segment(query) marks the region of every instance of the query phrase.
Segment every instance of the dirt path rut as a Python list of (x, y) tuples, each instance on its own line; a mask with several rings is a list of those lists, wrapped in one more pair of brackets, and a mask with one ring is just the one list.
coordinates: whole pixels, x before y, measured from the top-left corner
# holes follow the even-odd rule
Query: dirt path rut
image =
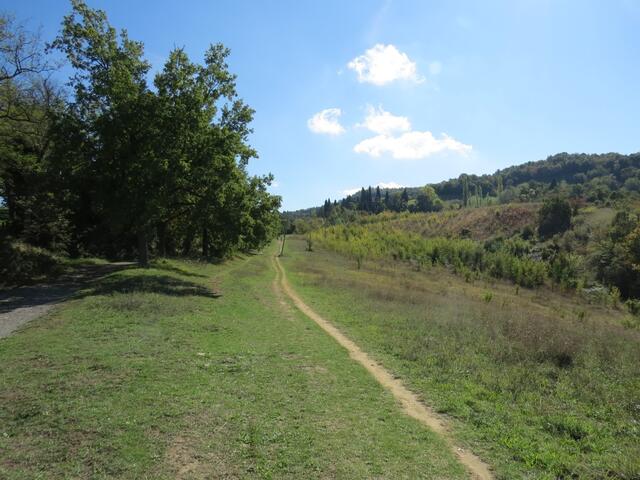
[(365, 367), (370, 374), (400, 402), (406, 414), (414, 418), (443, 437), (460, 461), (467, 469), (474, 479), (485, 480), (490, 480), (494, 478), (488, 465), (470, 451), (463, 449), (456, 445), (443, 418), (419, 400), (417, 396), (405, 387), (400, 380), (396, 378), (381, 365), (376, 362), (356, 344), (342, 333), (334, 326), (311, 309), (297, 294), (288, 282), (284, 269), (277, 257), (273, 257), (273, 263), (277, 273), (276, 283), (293, 302), (298, 309), (311, 319), (348, 351), (351, 358), (357, 361)]

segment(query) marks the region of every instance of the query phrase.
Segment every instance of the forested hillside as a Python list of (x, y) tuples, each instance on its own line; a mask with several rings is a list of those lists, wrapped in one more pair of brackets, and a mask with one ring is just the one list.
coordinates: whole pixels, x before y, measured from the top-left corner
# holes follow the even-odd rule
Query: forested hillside
[[(151, 79), (149, 62), (144, 58), (144, 45), (110, 25), (104, 11), (91, 9), (81, 0), (72, 0), (72, 12), (64, 18), (59, 35), (45, 46), (44, 39), (26, 30), (8, 14), (0, 17), (0, 197), (4, 206), (0, 221), (3, 276), (43, 257), (89, 255), (123, 259), (135, 256), (145, 265), (150, 255), (193, 255), (197, 248), (205, 258), (222, 258), (235, 251), (253, 249), (265, 245), (279, 229), (279, 198), (266, 192), (273, 176), (250, 176), (246, 164), (258, 154), (248, 143), (253, 110), (238, 97), (235, 75), (230, 72), (226, 61), (231, 52), (221, 44), (211, 44), (200, 64), (190, 59), (181, 47), (169, 52), (163, 68)], [(55, 82), (60, 55), (73, 72), (66, 85)]]
[(613, 205), (624, 199), (637, 199), (640, 192), (640, 153), (625, 155), (616, 153), (600, 154), (576, 154), (560, 153), (543, 160), (517, 165), (482, 176), (463, 174), (456, 178), (422, 187), (410, 187), (395, 189), (364, 187), (359, 192), (339, 200), (327, 199), (321, 207), (285, 213), (284, 218), (291, 221), (300, 218), (316, 216), (325, 218), (334, 217), (349, 217), (345, 210), (370, 213), (379, 213), (383, 211), (400, 212), (424, 212), (439, 211), (444, 208), (475, 207), (499, 204), (537, 202), (554, 195), (575, 198), (581, 202), (602, 205)]
[(367, 188), (338, 202), (328, 200), (317, 210), (283, 215), (289, 231), (306, 234), (310, 248), (316, 243), (350, 256), (359, 266), (368, 259), (389, 259), (408, 263), (421, 270), (441, 265), (461, 275), (468, 281), (483, 277), (502, 279), (530, 288), (546, 286), (574, 292), (594, 303), (617, 305), (625, 299), (632, 314), (640, 312), (636, 299), (640, 298), (640, 275), (637, 267), (640, 263), (640, 219), (638, 188), (640, 181), (640, 154), (573, 155), (559, 154), (545, 160), (512, 167), (484, 176), (462, 175), (458, 178), (425, 187), (390, 190)]

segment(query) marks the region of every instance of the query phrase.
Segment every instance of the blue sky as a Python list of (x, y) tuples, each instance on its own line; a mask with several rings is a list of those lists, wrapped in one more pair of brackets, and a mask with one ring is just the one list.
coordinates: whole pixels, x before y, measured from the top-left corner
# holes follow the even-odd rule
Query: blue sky
[[(250, 164), (251, 173), (272, 172), (277, 179), (272, 191), (283, 196), (284, 209), (296, 209), (321, 204), (326, 197), (341, 198), (345, 191), (364, 185), (419, 185), (469, 173), (492, 173), (496, 169), (545, 157), (558, 152), (634, 152), (640, 150), (640, 0), (590, 0), (428, 1), (424, 0), (336, 1), (244, 1), (240, 0), (192, 1), (88, 0), (89, 5), (106, 10), (112, 25), (129, 30), (130, 37), (144, 42), (148, 60), (159, 70), (172, 47), (184, 47), (194, 60), (201, 60), (208, 43), (222, 42), (231, 49), (230, 68), (238, 77), (239, 95), (256, 110), (251, 142), (261, 156)], [(42, 26), (44, 36), (52, 39), (70, 5), (65, 0), (0, 1), (0, 9), (11, 12), (32, 27)]]

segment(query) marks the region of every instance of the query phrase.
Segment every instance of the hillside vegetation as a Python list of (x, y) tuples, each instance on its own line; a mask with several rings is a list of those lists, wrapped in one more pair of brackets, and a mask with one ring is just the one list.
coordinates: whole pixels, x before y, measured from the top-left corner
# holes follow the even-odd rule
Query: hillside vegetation
[[(640, 406), (636, 395), (640, 388), (640, 331), (623, 326), (629, 315), (624, 311), (542, 286), (534, 289), (513, 287), (509, 282), (497, 282), (487, 275), (468, 281), (450, 271), (446, 264), (436, 263), (420, 271), (408, 262), (393, 261), (387, 256), (371, 257), (362, 264), (332, 251), (348, 244), (334, 237), (360, 228), (371, 241), (385, 228), (376, 224), (356, 227), (329, 227), (326, 241), (320, 241), (324, 232), (316, 233), (311, 252), (304, 237), (290, 238), (283, 259), (292, 283), (306, 301), (404, 381), (430, 405), (453, 418), (455, 435), (495, 468), (497, 478), (566, 479), (634, 479), (640, 470)], [(404, 239), (433, 246), (430, 240), (396, 231), (388, 251)]]
[(321, 207), (284, 213), (284, 218), (291, 221), (316, 215), (333, 221), (353, 218), (348, 212), (380, 213), (384, 211), (401, 212), (420, 212), (439, 211), (447, 208), (476, 207), (498, 204), (540, 202), (551, 195), (572, 198), (579, 204), (589, 203), (604, 206), (614, 205), (623, 200), (632, 199), (637, 202), (640, 191), (640, 153), (625, 155), (616, 153), (600, 154), (574, 154), (560, 153), (543, 160), (517, 165), (483, 176), (463, 174), (456, 178), (422, 187), (409, 187), (398, 189), (363, 188), (358, 192), (339, 201), (327, 199)]
[(455, 418), (456, 433), (496, 469), (498, 478), (585, 479), (633, 479), (640, 470), (640, 411), (638, 407), (640, 344), (640, 214), (636, 185), (639, 155), (561, 155), (480, 177), (469, 176), (421, 188), (387, 192), (365, 189), (355, 196), (335, 203), (327, 202), (315, 212), (288, 218), (291, 232), (301, 234), (289, 242), (288, 268), (293, 271), (292, 280), (306, 300), (404, 380), (431, 405)]

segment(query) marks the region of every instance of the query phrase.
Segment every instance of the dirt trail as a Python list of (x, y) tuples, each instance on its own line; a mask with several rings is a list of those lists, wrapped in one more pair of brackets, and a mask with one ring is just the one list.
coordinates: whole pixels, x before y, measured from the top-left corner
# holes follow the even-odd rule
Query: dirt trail
[(107, 264), (80, 266), (71, 273), (65, 275), (52, 283), (18, 287), (8, 290), (0, 291), (0, 338), (6, 337), (28, 322), (47, 313), (57, 304), (64, 301), (88, 283), (107, 274), (134, 265), (129, 262), (117, 262)]
[(396, 378), (382, 366), (369, 357), (360, 347), (343, 334), (334, 326), (311, 309), (297, 294), (288, 282), (284, 269), (277, 257), (273, 257), (273, 261), (277, 274), (276, 281), (298, 309), (315, 322), (349, 352), (350, 357), (364, 366), (374, 378), (400, 402), (406, 414), (416, 419), (443, 437), (460, 461), (468, 470), (474, 479), (485, 480), (490, 480), (494, 478), (489, 466), (471, 452), (458, 447), (454, 442), (449, 430), (443, 418), (419, 400), (417, 396), (406, 388), (400, 380)]

